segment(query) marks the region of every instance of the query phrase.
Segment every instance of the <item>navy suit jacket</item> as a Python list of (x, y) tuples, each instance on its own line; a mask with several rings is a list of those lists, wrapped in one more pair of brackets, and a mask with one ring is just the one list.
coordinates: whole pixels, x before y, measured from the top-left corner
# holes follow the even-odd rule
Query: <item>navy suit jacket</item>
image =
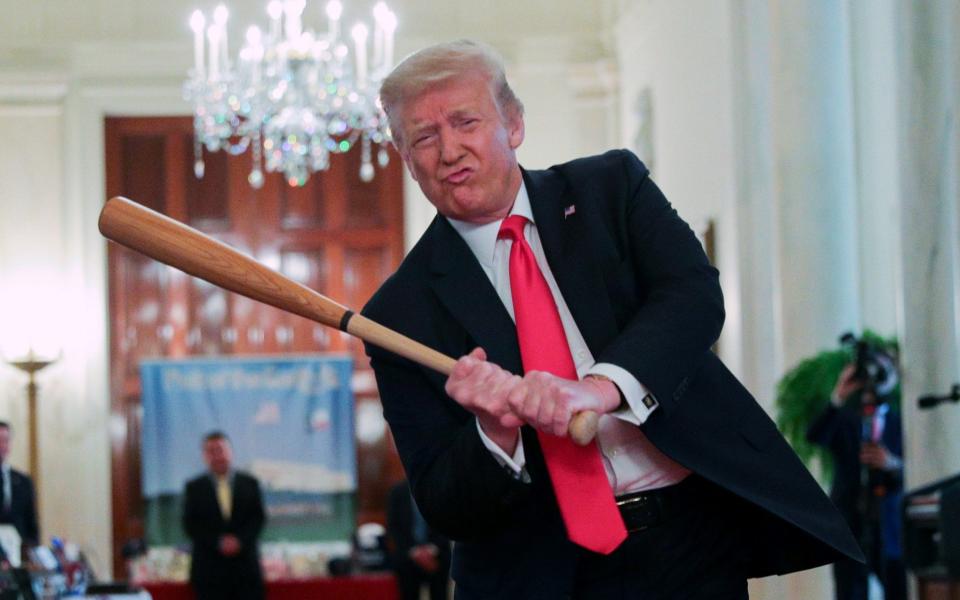
[[(651, 442), (672, 459), (756, 505), (753, 532), (756, 548), (752, 576), (795, 571), (830, 562), (842, 555), (863, 558), (844, 521), (754, 399), (710, 350), (721, 330), (725, 312), (716, 270), (710, 265), (696, 237), (649, 178), (647, 168), (629, 151), (614, 151), (523, 175), (546, 256), (563, 296), (597, 362), (613, 363), (627, 369), (655, 395), (661, 405), (641, 427)], [(419, 508), (432, 526), (456, 541), (452, 569), (459, 598), (558, 598), (569, 594), (579, 550), (567, 539), (534, 430), (525, 426), (521, 430), (531, 484), (517, 481), (500, 466), (479, 439), (474, 417), (444, 393), (444, 376), (368, 344), (384, 407)], [(363, 314), (455, 358), (481, 345), (491, 361), (518, 375), (522, 370), (514, 324), (474, 255), (446, 219), (438, 216), (398, 269), (367, 304)]]
[[(188, 482), (185, 487), (182, 525), (192, 543), (191, 583), (201, 586), (214, 586), (229, 579), (242, 581), (250, 588), (262, 587), (262, 576), (257, 543), (266, 518), (259, 484), (256, 478), (242, 472), (233, 472), (232, 489), (232, 505), (230, 519), (224, 519), (217, 498), (214, 482), (210, 474), (203, 474)], [(233, 534), (240, 540), (242, 547), (238, 555), (230, 557), (222, 555), (219, 550), (219, 540), (223, 534)]]
[(31, 478), (26, 474), (10, 468), (11, 488), (11, 499), (10, 510), (6, 511), (0, 500), (0, 523), (13, 525), (19, 534), (24, 545), (31, 546), (38, 544), (40, 540), (38, 527), (34, 487)]

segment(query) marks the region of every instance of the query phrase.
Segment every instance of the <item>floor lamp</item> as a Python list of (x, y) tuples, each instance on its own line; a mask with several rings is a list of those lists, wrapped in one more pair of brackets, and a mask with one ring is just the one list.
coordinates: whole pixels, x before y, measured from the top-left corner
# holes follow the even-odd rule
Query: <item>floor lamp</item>
[(44, 359), (36, 356), (31, 349), (24, 359), (8, 361), (11, 365), (28, 374), (27, 388), (29, 435), (30, 440), (29, 451), (29, 471), (38, 495), (39, 482), (38, 451), (38, 414), (37, 405), (38, 387), (35, 380), (35, 374), (56, 361), (56, 359)]

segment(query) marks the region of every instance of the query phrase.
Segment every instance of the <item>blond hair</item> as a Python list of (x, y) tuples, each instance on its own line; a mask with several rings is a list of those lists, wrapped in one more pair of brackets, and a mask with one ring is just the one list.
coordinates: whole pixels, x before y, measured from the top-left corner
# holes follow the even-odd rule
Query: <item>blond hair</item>
[(406, 102), (431, 89), (472, 74), (484, 76), (488, 81), (502, 117), (522, 116), (524, 107), (507, 82), (502, 60), (498, 53), (487, 45), (469, 40), (462, 39), (438, 44), (422, 49), (408, 56), (395, 67), (382, 83), (380, 91), (381, 103), (390, 123), (395, 143), (399, 141), (398, 114)]

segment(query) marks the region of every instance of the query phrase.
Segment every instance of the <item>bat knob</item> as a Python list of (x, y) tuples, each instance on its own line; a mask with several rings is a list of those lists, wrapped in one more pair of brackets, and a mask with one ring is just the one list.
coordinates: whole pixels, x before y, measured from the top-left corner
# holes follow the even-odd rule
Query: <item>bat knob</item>
[(572, 418), (569, 428), (569, 435), (576, 445), (584, 446), (589, 445), (595, 438), (598, 428), (599, 416), (596, 412), (590, 411), (585, 411), (577, 414)]

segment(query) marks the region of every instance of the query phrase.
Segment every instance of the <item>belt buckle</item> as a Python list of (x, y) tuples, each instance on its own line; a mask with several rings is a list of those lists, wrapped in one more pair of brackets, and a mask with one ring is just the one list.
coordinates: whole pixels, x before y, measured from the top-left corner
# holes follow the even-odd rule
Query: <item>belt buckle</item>
[(642, 531), (661, 522), (661, 509), (659, 499), (654, 496), (641, 495), (616, 501), (627, 530), (630, 533)]

